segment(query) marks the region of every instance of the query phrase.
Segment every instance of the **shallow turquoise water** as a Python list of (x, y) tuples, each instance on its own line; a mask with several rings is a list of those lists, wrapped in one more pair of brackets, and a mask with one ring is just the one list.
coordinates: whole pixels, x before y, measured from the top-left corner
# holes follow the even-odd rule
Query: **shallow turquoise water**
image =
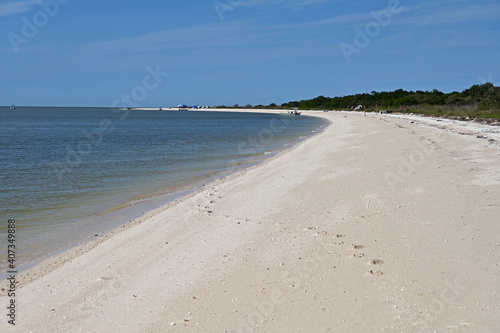
[[(105, 214), (127, 206), (132, 202), (142, 202), (149, 198), (164, 198), (155, 204), (162, 204), (172, 196), (164, 196), (195, 187), (209, 178), (222, 172), (229, 172), (246, 163), (255, 163), (267, 156), (318, 130), (324, 120), (311, 117), (297, 117), (251, 113), (110, 110), (106, 108), (19, 108), (15, 110), (0, 108), (1, 131), (0, 136), (0, 215), (5, 222), (0, 235), (6, 235), (6, 221), (13, 218), (17, 220), (17, 233), (18, 263), (30, 261), (76, 243), (135, 217), (132, 212), (119, 213), (120, 219)], [(1, 250), (0, 268), (5, 268), (6, 251)], [(6, 249), (6, 237), (0, 236), (0, 249)]]

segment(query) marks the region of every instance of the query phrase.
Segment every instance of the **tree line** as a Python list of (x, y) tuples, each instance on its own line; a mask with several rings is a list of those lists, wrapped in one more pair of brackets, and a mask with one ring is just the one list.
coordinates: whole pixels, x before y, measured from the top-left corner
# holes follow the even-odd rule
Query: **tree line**
[(383, 91), (379, 92), (373, 91), (369, 94), (367, 93), (351, 95), (339, 97), (332, 97), (319, 96), (313, 99), (298, 101), (293, 101), (280, 105), (283, 107), (290, 108), (297, 107), (303, 109), (329, 109), (344, 108), (361, 105), (371, 109), (379, 108), (380, 109), (397, 109), (402, 107), (423, 106), (475, 106), (479, 110), (483, 110), (500, 109), (500, 87), (494, 87), (492, 83), (485, 83), (480, 85), (474, 85), (467, 89), (461, 92), (444, 93), (435, 89), (431, 91), (408, 91), (400, 89), (390, 92)]
[[(389, 92), (385, 91), (357, 94), (338, 97), (331, 97), (319, 96), (312, 99), (292, 101), (278, 105), (274, 103), (267, 105), (245, 106), (245, 108), (268, 109), (290, 109), (297, 108), (301, 110), (342, 110), (351, 109), (361, 105), (368, 111), (379, 111), (383, 110), (401, 112), (440, 114), (446, 113), (451, 114), (500, 118), (500, 88), (488, 83), (474, 85), (460, 92), (444, 93), (435, 89), (431, 91), (408, 91), (401, 89)], [(238, 104), (232, 107), (240, 107)]]

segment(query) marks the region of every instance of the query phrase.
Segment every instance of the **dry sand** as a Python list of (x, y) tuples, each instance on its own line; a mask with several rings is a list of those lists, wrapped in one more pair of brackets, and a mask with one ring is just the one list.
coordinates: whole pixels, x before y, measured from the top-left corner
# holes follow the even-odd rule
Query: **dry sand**
[(500, 144), (494, 140), (499, 128), (485, 127), (488, 138), (474, 132), (459, 134), (451, 128), (439, 128), (419, 118), (330, 112), (317, 114), (330, 120), (331, 124), (326, 130), (260, 165), (209, 184), (202, 190), (149, 214), (147, 218), (115, 231), (98, 241), (70, 251), (22, 275), (22, 285), (17, 291), (16, 329), (7, 324), (7, 297), (0, 298), (3, 310), (0, 332), (406, 332), (499, 332), (500, 322), (499, 296), (500, 288)]

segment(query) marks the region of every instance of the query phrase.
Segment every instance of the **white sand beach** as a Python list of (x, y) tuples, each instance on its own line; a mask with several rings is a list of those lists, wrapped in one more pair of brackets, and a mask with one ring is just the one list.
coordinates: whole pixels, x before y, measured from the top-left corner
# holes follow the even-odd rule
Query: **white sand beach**
[(100, 238), (49, 260), (18, 276), (20, 283), (16, 291), (16, 326), (8, 325), (6, 289), (1, 292), (0, 303), (4, 313), (0, 322), (0, 332), (364, 332), (498, 332), (500, 322), (500, 128), (461, 122), (470, 132), (457, 131), (454, 127), (434, 126), (428, 118), (342, 112), (303, 112), (328, 119), (331, 123), (325, 130), (261, 164), (206, 185), (202, 190), (184, 197)]

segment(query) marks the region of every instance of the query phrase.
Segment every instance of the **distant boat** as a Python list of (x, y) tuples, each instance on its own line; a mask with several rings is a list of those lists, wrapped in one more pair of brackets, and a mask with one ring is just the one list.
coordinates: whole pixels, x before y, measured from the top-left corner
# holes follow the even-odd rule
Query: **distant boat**
[(10, 107), (11, 111), (13, 109), (17, 109), (15, 105), (11, 105)]
[(288, 112), (289, 115), (292, 115), (297, 116), (301, 114), (301, 112), (298, 112), (297, 109), (295, 109), (293, 110)]
[(297, 111), (298, 110), (292, 110), (294, 111), (289, 111), (286, 113), (279, 113), (282, 115), (289, 115), (298, 116), (302, 113)]

